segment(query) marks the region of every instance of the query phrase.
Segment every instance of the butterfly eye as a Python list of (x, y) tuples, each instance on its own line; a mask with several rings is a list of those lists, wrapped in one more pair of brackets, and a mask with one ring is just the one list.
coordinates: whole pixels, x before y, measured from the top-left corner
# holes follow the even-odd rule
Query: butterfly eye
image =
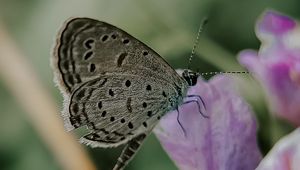
[(182, 77), (185, 79), (189, 86), (194, 86), (197, 82), (198, 74), (194, 72), (189, 72), (188, 70), (184, 70), (183, 74), (182, 72)]

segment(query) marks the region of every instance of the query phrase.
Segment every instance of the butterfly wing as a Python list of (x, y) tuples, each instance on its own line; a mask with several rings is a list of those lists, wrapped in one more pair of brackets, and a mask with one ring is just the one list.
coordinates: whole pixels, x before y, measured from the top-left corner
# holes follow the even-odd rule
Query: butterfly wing
[(64, 105), (63, 116), (65, 120), (65, 126), (68, 131), (86, 124), (91, 131), (91, 133), (83, 137), (82, 141), (93, 146), (108, 147), (117, 146), (130, 140), (139, 134), (149, 132), (156, 123), (158, 118), (172, 108), (179, 102), (186, 92), (187, 84), (157, 53), (144, 44), (120, 29), (107, 23), (87, 18), (77, 18), (67, 21), (58, 36), (54, 50), (54, 54), (51, 61), (55, 71), (55, 79), (64, 95)]
[(107, 23), (87, 18), (75, 18), (67, 21), (58, 36), (54, 50), (54, 54), (52, 60), (52, 64), (55, 69), (55, 76), (61, 90), (64, 94), (69, 95), (82, 83), (96, 78), (100, 75), (106, 73), (117, 72), (127, 74), (131, 74), (152, 77), (159, 79), (163, 79), (168, 81), (177, 83), (180, 86), (185, 83), (167, 63), (160, 56), (147, 46), (124, 31)]
[(70, 130), (86, 125), (91, 133), (82, 138), (83, 142), (92, 146), (107, 147), (117, 146), (127, 142), (134, 137), (142, 133), (146, 133), (150, 132), (157, 122), (168, 110), (172, 109), (172, 104), (168, 97), (173, 96), (178, 96), (176, 89), (168, 81), (156, 80), (150, 77), (144, 77), (137, 75), (125, 75), (121, 73), (108, 73), (85, 83), (84, 83), (73, 92), (65, 114), (65, 123)]
[(157, 123), (159, 118), (168, 111), (175, 108), (179, 104), (186, 93), (187, 88), (187, 84), (160, 56), (147, 46), (122, 30), (107, 23), (87, 18), (76, 18), (68, 20), (59, 33), (51, 63), (55, 72), (55, 80), (64, 95), (64, 106), (63, 115), (65, 122), (65, 127), (69, 130), (86, 125), (91, 132), (80, 139), (82, 142), (95, 147), (113, 147), (128, 143), (124, 149), (114, 169), (123, 169), (139, 148), (141, 144)]

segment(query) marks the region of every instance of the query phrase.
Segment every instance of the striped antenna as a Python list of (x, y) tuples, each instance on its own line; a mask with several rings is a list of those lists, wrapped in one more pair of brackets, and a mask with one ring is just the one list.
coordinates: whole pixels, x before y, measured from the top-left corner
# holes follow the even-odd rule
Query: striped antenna
[(197, 35), (196, 40), (192, 49), (192, 51), (189, 59), (188, 66), (187, 68), (190, 69), (191, 62), (194, 55), (194, 54), (199, 42), (199, 38), (202, 31), (203, 31), (204, 27), (207, 23), (208, 22), (208, 18), (206, 16), (202, 21), (199, 27), (199, 29)]
[[(196, 40), (193, 46), (192, 50), (188, 63), (188, 70), (190, 70), (191, 62), (193, 57), (195, 53), (195, 51), (199, 43), (199, 39), (202, 32), (203, 32), (204, 26), (208, 23), (208, 19), (206, 16), (202, 21), (199, 27), (199, 31), (198, 29)], [(246, 71), (228, 71), (212, 72), (207, 72), (201, 73), (197, 71), (196, 75), (197, 74), (203, 76), (211, 75), (224, 74), (250, 74), (250, 72)]]
[(252, 74), (250, 72), (246, 71), (223, 71), (219, 72), (210, 72), (198, 73), (199, 75), (204, 76), (210, 75), (225, 74)]

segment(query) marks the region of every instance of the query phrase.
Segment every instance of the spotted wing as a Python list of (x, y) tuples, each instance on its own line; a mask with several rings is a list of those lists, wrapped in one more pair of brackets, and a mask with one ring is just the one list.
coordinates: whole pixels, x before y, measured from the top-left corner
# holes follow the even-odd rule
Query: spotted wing
[(84, 83), (73, 92), (69, 103), (66, 103), (65, 114), (65, 123), (70, 130), (86, 125), (91, 132), (82, 138), (83, 142), (95, 147), (113, 147), (124, 143), (142, 133), (148, 134), (156, 124), (158, 120), (162, 116), (173, 107), (168, 99), (178, 95), (176, 89), (168, 82), (160, 80), (156, 80), (150, 77), (144, 77), (136, 75), (130, 75), (118, 73), (104, 74), (95, 79)]
[(87, 18), (75, 18), (67, 21), (58, 36), (52, 60), (52, 64), (55, 69), (55, 76), (61, 90), (64, 94), (69, 95), (81, 84), (90, 80), (96, 79), (99, 75), (107, 73), (120, 73), (138, 75), (152, 77), (159, 79), (166, 80), (170, 82), (182, 83), (183, 81), (176, 73), (160, 56), (147, 46), (127, 33), (116, 27), (106, 23)]

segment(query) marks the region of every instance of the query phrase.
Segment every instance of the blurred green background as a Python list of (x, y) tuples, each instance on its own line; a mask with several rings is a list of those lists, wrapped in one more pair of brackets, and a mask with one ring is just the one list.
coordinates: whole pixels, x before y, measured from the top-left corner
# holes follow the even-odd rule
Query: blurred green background
[[(89, 0), (53, 0), (49, 1), (43, 0), (0, 0), (0, 20), (18, 47), (37, 73), (43, 84), (51, 94), (58, 106), (62, 107), (62, 97), (52, 81), (53, 77), (52, 70), (49, 65), (49, 59), (57, 31), (65, 20), (70, 17), (82, 16), (95, 18), (116, 25), (150, 46), (168, 61), (175, 68), (186, 68), (189, 56), (194, 43), (200, 22), (205, 17), (209, 17), (209, 22), (201, 36), (197, 52), (197, 57), (194, 58), (192, 68), (198, 69), (202, 72), (222, 70), (241, 70), (236, 60), (237, 52), (249, 48), (258, 49), (260, 44), (254, 33), (254, 25), (257, 18), (266, 8), (274, 9), (300, 19), (300, 0), (184, 0)], [(0, 170), (46, 170), (63, 169), (57, 161), (32, 125), (23, 108), (19, 106), (0, 76)], [(260, 125), (259, 134), (259, 144), (264, 154), (269, 150), (277, 139), (291, 129), (288, 125), (281, 121), (270, 119), (263, 97), (259, 92), (253, 93), (258, 86), (250, 77), (246, 81), (251, 81), (248, 87), (243, 88), (246, 97), (252, 105), (256, 113)], [(161, 147), (154, 135), (151, 135), (128, 167), (129, 170), (176, 169), (176, 168)], [(92, 160), (99, 168), (104, 170), (111, 169), (121, 151), (120, 148), (114, 149), (93, 149), (83, 146), (87, 149)]]

